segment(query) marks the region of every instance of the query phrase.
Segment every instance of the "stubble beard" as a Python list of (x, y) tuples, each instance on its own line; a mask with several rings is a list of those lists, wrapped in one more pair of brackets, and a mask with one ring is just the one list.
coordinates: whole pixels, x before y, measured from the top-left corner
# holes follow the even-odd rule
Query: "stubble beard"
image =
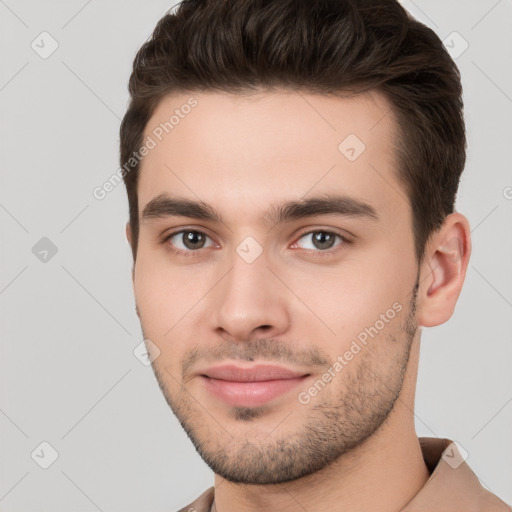
[[(280, 424), (286, 425), (287, 418), (277, 418), (275, 431), (270, 434), (258, 434), (257, 419), (266, 413), (266, 407), (233, 407), (230, 412), (230, 419), (241, 425), (246, 424), (252, 428), (242, 436), (232, 436), (223, 425), (219, 417), (219, 410), (209, 412), (206, 407), (199, 404), (184, 386), (173, 396), (168, 387), (165, 369), (159, 367), (157, 359), (152, 363), (155, 376), (166, 401), (171, 408), (199, 454), (214, 473), (231, 482), (262, 485), (285, 483), (314, 473), (324, 468), (371, 437), (388, 418), (400, 396), (417, 327), (415, 317), (417, 292), (419, 284), (417, 279), (410, 301), (405, 322), (391, 333), (382, 331), (376, 338), (371, 340), (328, 386), (336, 386), (337, 379), (343, 379), (342, 388), (323, 389), (307, 406), (297, 403), (298, 410), (302, 415), (304, 406), (309, 408), (302, 423), (292, 431), (280, 430)], [(292, 420), (294, 414), (287, 413)]]

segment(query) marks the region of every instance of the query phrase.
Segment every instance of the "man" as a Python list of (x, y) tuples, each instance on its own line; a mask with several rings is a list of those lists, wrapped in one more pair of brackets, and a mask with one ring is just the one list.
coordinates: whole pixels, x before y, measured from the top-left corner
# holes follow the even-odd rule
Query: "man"
[(459, 72), (433, 31), (409, 17), (397, 1), (311, 0), (183, 0), (176, 11), (163, 17), (136, 57), (130, 81), (131, 102), (121, 127), (121, 159), (131, 215), (125, 230), (134, 255), (133, 282), (138, 314), (155, 374), (165, 398), (203, 459), (215, 473), (215, 485), (182, 511), (268, 511), (505, 511), (511, 508), (482, 487), (457, 446), (447, 439), (417, 438), (413, 413), (421, 328), (439, 325), (451, 318), (464, 281), (471, 250), (468, 219), (453, 209), (465, 157), (465, 136)]

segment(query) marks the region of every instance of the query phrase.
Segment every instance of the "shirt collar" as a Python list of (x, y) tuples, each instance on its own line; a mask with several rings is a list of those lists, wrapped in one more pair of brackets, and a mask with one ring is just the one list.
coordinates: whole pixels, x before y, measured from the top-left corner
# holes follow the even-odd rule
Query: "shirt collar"
[(434, 510), (438, 512), (450, 512), (462, 510), (466, 512), (486, 512), (497, 511), (510, 512), (511, 510), (509, 506), (484, 488), (469, 466), (465, 461), (468, 455), (464, 448), (449, 439), (439, 438), (421, 437), (419, 441), (425, 463), (431, 474), (425, 485), (401, 512), (425, 512)]

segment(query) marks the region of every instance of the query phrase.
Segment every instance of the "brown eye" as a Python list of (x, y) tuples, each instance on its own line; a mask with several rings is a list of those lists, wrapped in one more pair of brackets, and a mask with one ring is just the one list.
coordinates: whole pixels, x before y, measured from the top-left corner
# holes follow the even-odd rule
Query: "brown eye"
[(197, 231), (183, 231), (181, 234), (183, 245), (189, 249), (194, 250), (202, 248), (204, 244), (206, 238), (204, 234)]
[(300, 240), (309, 238), (310, 242), (309, 247), (305, 244), (307, 246), (301, 245), (297, 241), (297, 245), (302, 248), (306, 249), (310, 249), (320, 251), (325, 251), (331, 249), (336, 246), (341, 244), (341, 242), (337, 244), (335, 243), (337, 238), (338, 239), (343, 242), (347, 241), (340, 235), (336, 233), (324, 230), (317, 230), (305, 234), (301, 236)]
[[(171, 250), (180, 254), (193, 253), (198, 250), (213, 246), (215, 245), (205, 233), (195, 230), (182, 230), (171, 234), (163, 241), (172, 246)], [(210, 241), (208, 246), (208, 240)]]

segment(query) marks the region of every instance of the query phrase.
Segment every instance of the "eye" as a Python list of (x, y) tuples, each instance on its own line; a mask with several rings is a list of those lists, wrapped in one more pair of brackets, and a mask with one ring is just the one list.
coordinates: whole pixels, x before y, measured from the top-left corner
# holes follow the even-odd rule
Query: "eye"
[[(182, 230), (177, 232), (172, 233), (166, 237), (162, 242), (169, 245), (169, 249), (170, 251), (178, 254), (191, 255), (195, 254), (198, 250), (214, 246), (216, 245), (205, 233), (195, 230)], [(211, 244), (207, 245), (207, 240), (210, 240)]]
[[(216, 246), (212, 239), (202, 231), (187, 229), (171, 233), (164, 238), (161, 243), (165, 245), (168, 251), (178, 255), (191, 256), (196, 256), (203, 249)], [(316, 230), (302, 234), (300, 238), (291, 246), (310, 250), (322, 255), (327, 255), (342, 249), (347, 244), (351, 244), (350, 240), (339, 234), (328, 230)], [(303, 240), (307, 242), (300, 242)]]
[[(325, 252), (338, 246), (343, 245), (350, 242), (345, 237), (335, 232), (324, 230), (316, 230), (303, 234), (295, 244), (301, 248), (306, 249), (312, 249), (310, 250)], [(309, 240), (309, 243), (303, 244), (299, 241), (304, 239), (305, 240)], [(336, 244), (336, 239), (340, 239), (340, 242)]]

